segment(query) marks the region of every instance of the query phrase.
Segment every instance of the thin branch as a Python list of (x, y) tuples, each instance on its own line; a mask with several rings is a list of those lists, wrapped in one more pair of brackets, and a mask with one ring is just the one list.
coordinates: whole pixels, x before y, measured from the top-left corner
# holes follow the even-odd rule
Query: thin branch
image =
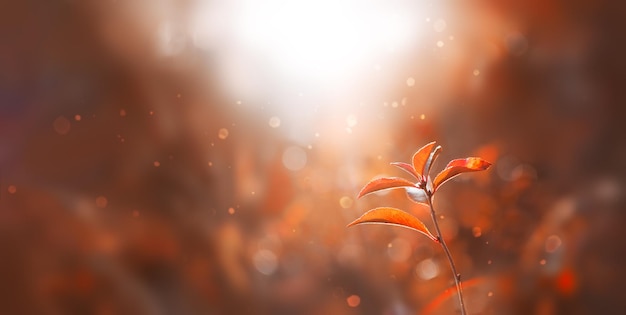
[(432, 201), (432, 194), (429, 194), (427, 199), (431, 211), (431, 215), (434, 225), (436, 229), (438, 239), (446, 255), (450, 265), (453, 275), (457, 291), (459, 301), (461, 308), (461, 315), (467, 315), (463, 298), (461, 280), (461, 275), (457, 271), (451, 255), (449, 250), (445, 242), (440, 229), (438, 223)]

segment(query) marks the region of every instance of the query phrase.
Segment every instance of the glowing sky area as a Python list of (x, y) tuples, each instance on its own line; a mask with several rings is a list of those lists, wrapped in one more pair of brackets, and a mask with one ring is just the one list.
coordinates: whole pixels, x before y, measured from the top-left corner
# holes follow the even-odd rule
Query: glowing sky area
[[(399, 51), (406, 49), (419, 38), (419, 34), (424, 28), (423, 17), (427, 15), (418, 2), (322, 0), (314, 1), (285, 1), (277, 0), (261, 1), (241, 0), (237, 1), (216, 1), (201, 5), (197, 11), (195, 35), (196, 42), (214, 51), (227, 63), (238, 63), (226, 67), (227, 72), (245, 72), (230, 76), (252, 75), (249, 70), (261, 71), (265, 75), (285, 77), (314, 84), (336, 84), (354, 78), (355, 73), (375, 67), (377, 63)], [(242, 85), (232, 81), (229, 85)]]
[(362, 1), (342, 0), (290, 1), (280, 0), (258, 1), (249, 0), (225, 1), (198, 4), (192, 23), (192, 37), (195, 45), (210, 52), (221, 90), (239, 105), (262, 107), (272, 111), (282, 123), (281, 127), (292, 139), (300, 141), (313, 137), (315, 113), (329, 109), (341, 114), (349, 115), (364, 101), (385, 93), (385, 86), (363, 88), (362, 83), (374, 77), (387, 83), (387, 78), (400, 82), (406, 81), (406, 77), (394, 78), (389, 69), (402, 64), (413, 49), (419, 46), (425, 32), (441, 32), (446, 28), (445, 21), (433, 17), (441, 16), (441, 8), (435, 9), (431, 1)]
[(322, 1), (300, 2), (274, 0), (267, 2), (250, 1), (242, 11), (242, 18), (239, 27), (239, 34), (243, 44), (267, 57), (272, 64), (281, 70), (299, 77), (321, 79), (333, 79), (349, 77), (350, 73), (367, 61), (380, 50), (395, 50), (403, 47), (410, 39), (409, 15), (405, 13), (368, 3), (356, 5), (348, 1)]

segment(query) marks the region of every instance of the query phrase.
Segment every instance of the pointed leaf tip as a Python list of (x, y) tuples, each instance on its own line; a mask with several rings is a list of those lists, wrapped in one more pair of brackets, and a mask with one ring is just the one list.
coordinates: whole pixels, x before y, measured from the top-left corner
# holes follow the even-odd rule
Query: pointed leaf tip
[(394, 177), (387, 177), (375, 179), (366, 184), (358, 194), (357, 198), (360, 198), (365, 195), (371, 193), (382, 190), (395, 188), (406, 187), (415, 187), (414, 183), (402, 178)]
[(428, 176), (425, 173), (426, 169), (425, 169), (430, 157), (433, 150), (435, 148), (436, 142), (433, 141), (420, 148), (417, 152), (413, 155), (412, 160), (413, 167), (416, 172), (422, 176)]
[(491, 166), (491, 163), (487, 161), (477, 157), (469, 157), (464, 159), (456, 159), (449, 162), (445, 169), (438, 174), (435, 178), (433, 182), (434, 190), (450, 179), (462, 173), (470, 172), (479, 171), (485, 170)]
[(437, 242), (437, 238), (433, 235), (421, 221), (414, 216), (399, 209), (388, 207), (381, 207), (370, 210), (354, 221), (347, 225), (349, 227), (362, 224), (386, 224), (399, 226), (415, 230), (425, 235), (433, 241)]
[(432, 150), (432, 151), (427, 160), (425, 165), (424, 166), (424, 177), (427, 177), (429, 173), (432, 166), (439, 155), (442, 149), (442, 147), (438, 145)]

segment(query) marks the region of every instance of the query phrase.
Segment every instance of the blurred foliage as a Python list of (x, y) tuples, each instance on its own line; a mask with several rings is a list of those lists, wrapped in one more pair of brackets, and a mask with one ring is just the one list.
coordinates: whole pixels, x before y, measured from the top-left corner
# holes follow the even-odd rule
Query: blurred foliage
[[(374, 176), (402, 174), (387, 163), (406, 160), (423, 144), (434, 139), (446, 148), (439, 159), (445, 161), (464, 156), (479, 156), (494, 163), (489, 171), (455, 180), (439, 191), (435, 204), (441, 215), (441, 227), (466, 283), (467, 304), (471, 314), (620, 314), (626, 294), (626, 250), (619, 240), (625, 237), (626, 129), (623, 124), (626, 90), (625, 6), (618, 1), (483, 1), (445, 4), (449, 33), (424, 32), (421, 44), (387, 57), (373, 73), (362, 75), (344, 90), (322, 93), (310, 86), (280, 89), (284, 83), (268, 80), (242, 84), (280, 87), (259, 99), (232, 96), (221, 89), (220, 60), (212, 51), (170, 38), (162, 50), (154, 35), (165, 21), (182, 26), (197, 4), (193, 1), (124, 1), (26, 0), (0, 3), (0, 298), (0, 314), (451, 314), (456, 302), (449, 296), (452, 279), (439, 246), (408, 230), (386, 227), (344, 228), (366, 210), (383, 204), (407, 210), (425, 222), (429, 213), (396, 191), (372, 199), (355, 200), (360, 187)], [(287, 96), (292, 100), (279, 107), (271, 101)]]

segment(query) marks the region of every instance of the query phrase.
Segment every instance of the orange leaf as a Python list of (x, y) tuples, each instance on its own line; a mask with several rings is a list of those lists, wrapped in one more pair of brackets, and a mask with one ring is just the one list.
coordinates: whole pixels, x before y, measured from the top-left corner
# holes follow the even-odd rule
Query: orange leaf
[(424, 172), (422, 176), (427, 177), (434, 162), (436, 160), (442, 149), (441, 145), (434, 148), (434, 149), (429, 156), (424, 167)]
[(438, 174), (435, 178), (433, 184), (435, 190), (441, 185), (448, 180), (461, 173), (479, 171), (487, 169), (491, 164), (491, 163), (487, 161), (480, 158), (474, 157), (470, 157), (463, 159), (456, 159), (449, 162), (445, 169)]
[(425, 235), (434, 241), (438, 241), (436, 237), (432, 235), (425, 225), (418, 219), (414, 216), (396, 208), (386, 207), (381, 207), (370, 210), (348, 225), (348, 227), (361, 224), (384, 224), (395, 225), (415, 230)]
[(436, 144), (436, 142), (432, 142), (427, 144), (421, 148), (413, 155), (412, 160), (413, 167), (416, 173), (423, 176), (428, 175), (424, 173), (425, 167), (430, 156), (432, 151)]
[(366, 184), (358, 194), (358, 198), (370, 193), (382, 190), (403, 187), (415, 187), (414, 183), (402, 178), (394, 177), (389, 177), (387, 178), (381, 178), (375, 179)]
[(389, 163), (401, 169), (415, 177), (417, 180), (421, 180), (421, 175), (416, 172), (412, 165), (408, 164), (409, 163), (397, 162), (396, 162)]

